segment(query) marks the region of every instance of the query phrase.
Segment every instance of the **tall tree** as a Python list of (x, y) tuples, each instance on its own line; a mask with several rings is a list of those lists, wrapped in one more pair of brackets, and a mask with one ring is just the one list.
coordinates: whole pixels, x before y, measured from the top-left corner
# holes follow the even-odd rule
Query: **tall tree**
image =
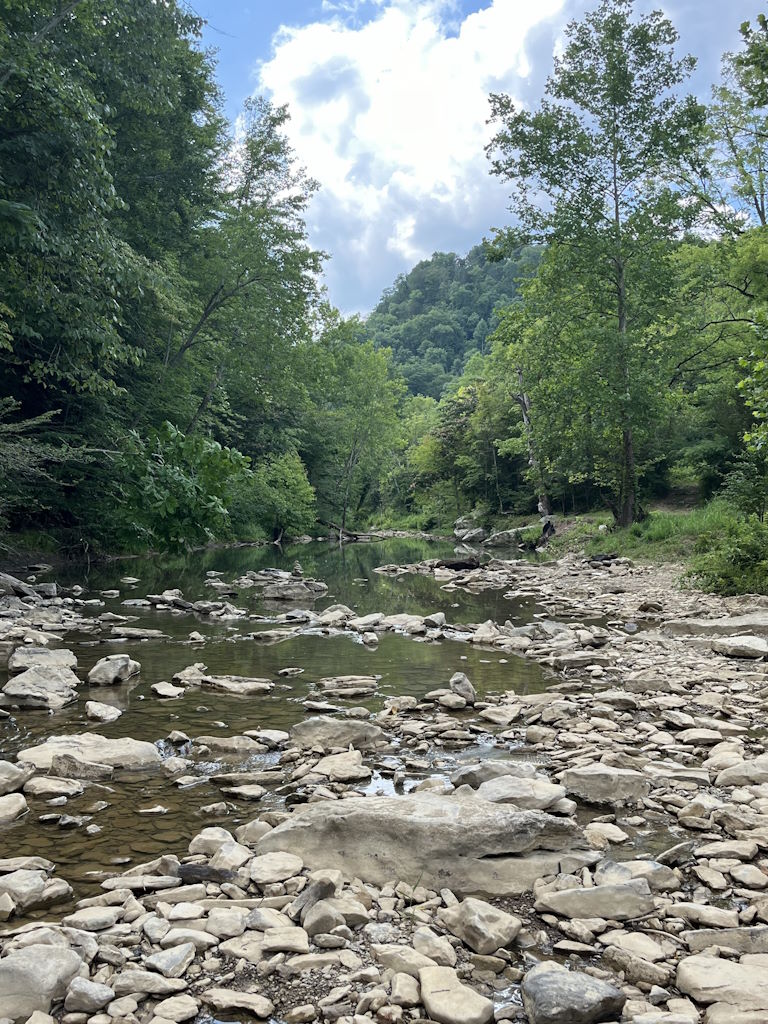
[(512, 207), (529, 238), (556, 243), (561, 259), (559, 273), (570, 279), (581, 294), (581, 315), (588, 318), (589, 349), (585, 353), (594, 404), (602, 406), (601, 440), (611, 448), (601, 461), (618, 466), (618, 473), (607, 475), (616, 522), (626, 527), (638, 515), (638, 469), (637, 434), (647, 416), (648, 399), (659, 384), (645, 355), (650, 327), (666, 288), (665, 262), (679, 230), (692, 214), (669, 184), (672, 170), (699, 145), (704, 109), (691, 97), (681, 98), (676, 91), (694, 69), (694, 58), (674, 55), (678, 34), (660, 11), (635, 19), (631, 0), (605, 0), (592, 13), (567, 27), (564, 54), (556, 60), (541, 107), (532, 113), (517, 108), (509, 96), (495, 93), (491, 98), (493, 119), (500, 126), (489, 147), (494, 173), (513, 185)]

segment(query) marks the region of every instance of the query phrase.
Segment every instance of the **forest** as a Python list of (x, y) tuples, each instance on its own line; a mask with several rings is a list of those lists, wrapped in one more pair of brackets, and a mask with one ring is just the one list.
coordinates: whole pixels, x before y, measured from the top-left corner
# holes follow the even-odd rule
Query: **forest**
[(468, 516), (489, 530), (539, 522), (539, 515), (585, 519), (571, 535), (595, 548), (689, 556), (698, 583), (723, 592), (768, 590), (768, 22), (762, 13), (741, 27), (741, 47), (723, 56), (721, 76), (705, 103), (686, 92), (696, 59), (683, 53), (676, 29), (661, 12), (638, 16), (630, 0), (605, 0), (569, 27), (538, 107), (523, 110), (505, 93), (489, 96), (488, 170), (506, 185), (511, 207), (468, 254), (437, 253), (397, 279), (368, 317), (346, 317), (329, 303), (322, 281), (326, 255), (311, 246), (305, 218), (318, 184), (296, 158), (288, 141), (289, 110), (257, 96), (247, 101), (234, 127), (225, 118), (214, 58), (201, 44), (202, 21), (180, 2), (3, 0), (0, 30), (0, 545), (7, 551), (29, 544), (66, 554), (182, 548), (225, 540), (272, 539), (314, 532), (331, 522), (350, 530), (382, 525), (449, 533), (457, 516)]

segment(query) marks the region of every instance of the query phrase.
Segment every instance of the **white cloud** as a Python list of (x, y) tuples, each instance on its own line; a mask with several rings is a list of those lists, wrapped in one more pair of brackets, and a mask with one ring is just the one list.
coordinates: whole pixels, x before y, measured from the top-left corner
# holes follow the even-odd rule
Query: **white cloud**
[(492, 223), (502, 221), (506, 195), (501, 185), (490, 178), (483, 148), (493, 130), (487, 125), (489, 91), (511, 91), (531, 72), (524, 42), (531, 29), (562, 11), (564, 0), (494, 0), (461, 20), (454, 0), (378, 0), (367, 23), (349, 15), (361, 7), (353, 0), (325, 1), (326, 19), (302, 26), (281, 28), (274, 39), (272, 57), (257, 68), (258, 90), (291, 107), (290, 135), (299, 157), (323, 188), (309, 212), (313, 241), (333, 254), (329, 275), (332, 298), (346, 309), (368, 307), (396, 273), (439, 248), (461, 248), (479, 239)]

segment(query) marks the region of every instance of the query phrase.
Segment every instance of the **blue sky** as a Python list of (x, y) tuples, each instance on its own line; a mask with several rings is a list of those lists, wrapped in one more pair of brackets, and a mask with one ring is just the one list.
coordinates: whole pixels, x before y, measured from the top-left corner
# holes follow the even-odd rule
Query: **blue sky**
[[(486, 124), (488, 91), (505, 91), (527, 106), (538, 102), (565, 24), (594, 6), (594, 0), (367, 0), (192, 0), (190, 6), (205, 20), (204, 43), (218, 50), (218, 77), (225, 94), (227, 115), (234, 121), (244, 98), (255, 92), (289, 105), (292, 115), (289, 131), (296, 153), (321, 187), (310, 208), (308, 222), (312, 243), (331, 255), (325, 272), (330, 299), (345, 312), (368, 312), (397, 275), (436, 250), (464, 252), (494, 227), (508, 222), (504, 187), (489, 175), (482, 147), (492, 131)], [(760, 0), (637, 0), (639, 12), (661, 6), (680, 30), (680, 50), (693, 53), (700, 61), (690, 87), (704, 99), (718, 76), (721, 53), (739, 47), (739, 25), (764, 8)]]

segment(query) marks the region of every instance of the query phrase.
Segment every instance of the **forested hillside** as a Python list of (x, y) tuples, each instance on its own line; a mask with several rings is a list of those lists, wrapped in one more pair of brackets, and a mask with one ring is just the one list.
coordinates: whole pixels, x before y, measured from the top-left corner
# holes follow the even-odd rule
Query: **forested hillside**
[(726, 589), (748, 564), (752, 589), (768, 586), (768, 531), (763, 523), (768, 487), (768, 23), (763, 15), (743, 27), (740, 51), (723, 57), (722, 76), (705, 104), (687, 93), (694, 59), (685, 55), (673, 25), (660, 13), (636, 17), (630, 0), (607, 0), (569, 28), (539, 107), (521, 109), (505, 94), (491, 96), (490, 170), (509, 188), (512, 225), (464, 257), (440, 252), (397, 279), (367, 320), (346, 319), (326, 301), (321, 273), (327, 256), (310, 245), (305, 218), (317, 186), (288, 143), (289, 110), (252, 97), (233, 128), (223, 116), (214, 58), (200, 46), (201, 20), (177, 2), (89, 0), (62, 5), (7, 0), (0, 23), (0, 522), (9, 546), (28, 538), (70, 552), (192, 546), (213, 539), (270, 538), (305, 532), (320, 523), (409, 525), (442, 531), (467, 512), (488, 527), (543, 511), (610, 513), (614, 527), (641, 538), (657, 519), (647, 513), (672, 490), (709, 505), (716, 532), (701, 541), (710, 558), (700, 578)]
[(520, 278), (531, 273), (536, 261), (536, 249), (528, 248), (512, 253), (499, 260), (489, 261), (484, 245), (477, 245), (464, 257), (451, 253), (436, 253), (396, 280), (366, 321), (366, 326), (377, 347), (392, 348), (394, 366), (403, 376), (411, 393), (439, 398), (447, 385), (457, 381), (472, 353), (487, 354), (490, 348), (489, 337), (498, 325), (498, 311), (513, 302), (517, 295)]

